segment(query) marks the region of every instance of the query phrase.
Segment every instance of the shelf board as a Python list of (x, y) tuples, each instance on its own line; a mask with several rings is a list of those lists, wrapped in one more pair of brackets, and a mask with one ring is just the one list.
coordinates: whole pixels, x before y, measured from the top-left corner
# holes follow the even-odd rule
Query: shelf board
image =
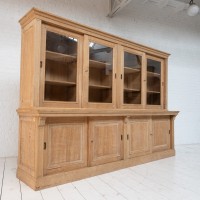
[(46, 59), (53, 60), (53, 61), (66, 62), (72, 62), (77, 60), (77, 57), (75, 56), (64, 54), (50, 51), (46, 51)]
[(141, 72), (141, 68), (125, 67), (124, 68), (124, 74), (134, 73)]
[(94, 60), (89, 60), (89, 66), (95, 68), (105, 69), (106, 66), (111, 66), (111, 64), (110, 63), (106, 63)]
[(141, 92), (141, 90), (140, 89), (128, 88), (124, 88), (124, 91), (127, 92)]
[(150, 94), (155, 93), (156, 94), (160, 94), (160, 92), (158, 91), (154, 91), (148, 90), (147, 93), (152, 93)]
[(149, 76), (156, 77), (160, 77), (161, 75), (161, 74), (153, 72), (151, 72), (147, 71), (147, 75)]
[(89, 87), (91, 88), (98, 89), (111, 89), (112, 87), (111, 86), (99, 85), (91, 85), (90, 83)]
[(75, 82), (65, 81), (59, 81), (55, 80), (57, 81), (53, 80), (45, 80), (45, 83), (49, 85), (59, 85), (70, 86), (74, 86), (77, 84)]

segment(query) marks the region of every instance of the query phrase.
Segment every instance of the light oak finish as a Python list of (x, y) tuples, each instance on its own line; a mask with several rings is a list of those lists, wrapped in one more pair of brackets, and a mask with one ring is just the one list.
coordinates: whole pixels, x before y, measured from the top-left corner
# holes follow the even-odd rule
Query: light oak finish
[(49, 119), (47, 123), (48, 123), (45, 133), (45, 142), (44, 161), (44, 175), (49, 174), (61, 172), (66, 170), (70, 170), (87, 166), (87, 124), (85, 119), (76, 119), (78, 118), (72, 119), (64, 119)]
[(171, 132), (170, 125), (170, 121), (169, 117), (163, 117), (164, 116), (157, 118), (158, 117), (154, 117), (152, 120), (152, 151), (158, 151), (168, 149), (170, 148), (170, 136)]
[(178, 111), (167, 111), (167, 61), (169, 54), (138, 44), (116, 36), (73, 22), (33, 8), (30, 12), (21, 19), (22, 35), (20, 94), (20, 106), (17, 111), (19, 115), (19, 145), (17, 177), (31, 187), (36, 190), (108, 172), (175, 155), (174, 144), (174, 120)]
[(90, 153), (89, 166), (93, 166), (106, 163), (117, 161), (122, 159), (123, 155), (123, 142), (122, 144), (123, 136), (123, 123), (122, 119), (115, 118), (111, 118), (107, 117), (108, 118), (95, 118), (89, 119), (89, 151)]
[(126, 124), (127, 126), (127, 150), (128, 158), (130, 158), (147, 154), (151, 153), (151, 119), (147, 117), (146, 118), (142, 117), (143, 118), (132, 118), (128, 119)]

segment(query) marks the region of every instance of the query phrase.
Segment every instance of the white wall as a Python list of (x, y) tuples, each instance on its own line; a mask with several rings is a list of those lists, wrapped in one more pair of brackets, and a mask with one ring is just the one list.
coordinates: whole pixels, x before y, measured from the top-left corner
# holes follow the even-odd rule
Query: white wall
[(199, 110), (200, 106), (200, 48), (200, 25), (199, 27), (200, 16), (190, 18), (183, 12), (176, 13), (172, 8), (167, 7), (161, 10), (153, 3), (142, 4), (141, 0), (134, 0), (123, 10), (112, 19), (106, 17), (108, 10), (108, 0), (19, 0), (8, 0), (4, 1), (0, 1), (0, 23), (1, 27), (0, 34), (0, 131), (0, 157), (7, 156), (17, 156), (18, 130), (18, 117), (16, 113), (19, 101), (19, 88), (20, 50), (21, 38), (20, 27), (18, 20), (33, 6), (73, 20), (134, 41), (146, 45), (168, 52), (172, 55), (169, 60), (169, 110), (179, 110), (181, 114), (176, 118), (175, 129), (175, 140), (176, 144), (194, 143), (200, 143), (200, 130), (199, 132), (200, 116)]

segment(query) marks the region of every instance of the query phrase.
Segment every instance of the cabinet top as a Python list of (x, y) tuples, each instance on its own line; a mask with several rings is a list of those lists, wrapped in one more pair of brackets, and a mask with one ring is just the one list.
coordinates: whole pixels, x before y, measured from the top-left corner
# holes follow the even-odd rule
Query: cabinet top
[(87, 26), (81, 24), (61, 17), (55, 15), (35, 8), (33, 8), (19, 20), (20, 23), (22, 28), (24, 27), (35, 19), (37, 19), (41, 21), (41, 23), (43, 23), (55, 26), (72, 31), (84, 35), (84, 34), (101, 38), (103, 38), (117, 44), (120, 44), (125, 46), (134, 48), (134, 49), (142, 51), (151, 55), (154, 55), (163, 58), (167, 58), (170, 54), (144, 45), (137, 43), (128, 40), (115, 35), (110, 34), (94, 28)]
[(29, 116), (34, 116), (51, 117), (49, 116), (58, 117), (85, 117), (94, 116), (98, 117), (103, 116), (129, 117), (140, 116), (177, 116), (179, 112), (179, 111), (158, 110), (144, 110), (118, 109), (112, 110), (114, 109), (99, 109), (101, 110), (93, 109), (77, 109), (55, 108), (51, 108), (41, 107), (39, 108), (30, 109), (28, 108), (21, 108), (17, 110), (18, 114), (22, 116), (28, 115)]

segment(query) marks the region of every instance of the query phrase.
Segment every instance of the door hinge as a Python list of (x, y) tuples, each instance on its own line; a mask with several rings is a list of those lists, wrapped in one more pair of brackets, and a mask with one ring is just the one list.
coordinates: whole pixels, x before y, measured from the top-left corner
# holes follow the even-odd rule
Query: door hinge
[(127, 135), (127, 140), (129, 140), (129, 135)]
[(169, 129), (169, 133), (170, 135), (170, 131)]
[(115, 72), (115, 80), (117, 76)]
[(46, 150), (46, 142), (44, 142), (44, 144), (43, 149)]
[(40, 68), (42, 68), (42, 61), (40, 61)]
[(121, 140), (123, 140), (123, 135), (121, 135)]
[(121, 80), (123, 78), (121, 73)]

